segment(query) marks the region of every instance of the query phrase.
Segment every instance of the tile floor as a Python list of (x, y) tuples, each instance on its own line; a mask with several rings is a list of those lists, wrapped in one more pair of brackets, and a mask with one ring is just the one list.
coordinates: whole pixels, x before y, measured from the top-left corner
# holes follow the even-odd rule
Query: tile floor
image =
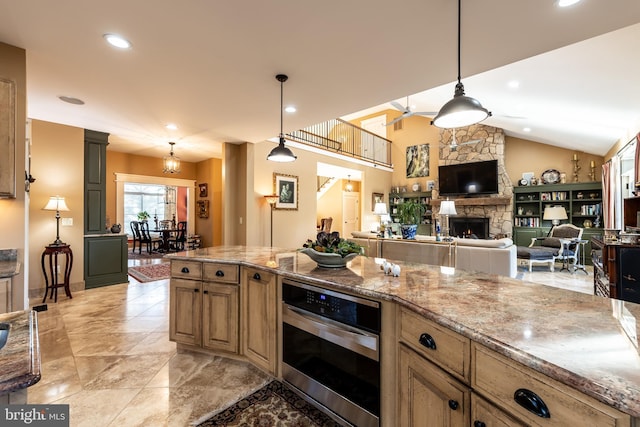
[[(168, 340), (169, 310), (169, 280), (141, 283), (131, 278), (129, 283), (92, 289), (74, 294), (73, 299), (59, 298), (57, 304), (48, 304), (48, 311), (38, 313), (42, 360), (42, 380), (28, 389), (28, 402), (37, 404), (56, 403), (70, 404), (70, 426), (106, 426), (187, 426), (207, 418), (210, 414), (259, 388), (270, 380), (267, 375), (245, 363), (224, 358), (188, 353), (177, 353), (175, 344)], [(592, 293), (592, 269), (588, 275), (580, 271), (572, 274), (566, 271), (552, 273), (542, 266), (536, 266), (531, 274), (525, 267), (519, 267), (521, 279), (588, 293)], [(161, 261), (157, 260), (129, 260), (130, 266)]]

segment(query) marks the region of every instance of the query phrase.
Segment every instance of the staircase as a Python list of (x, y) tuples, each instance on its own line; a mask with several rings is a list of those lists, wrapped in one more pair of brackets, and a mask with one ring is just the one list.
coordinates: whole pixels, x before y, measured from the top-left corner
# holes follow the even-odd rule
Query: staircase
[(317, 176), (317, 199), (320, 199), (335, 183), (339, 181), (336, 177), (327, 177)]
[(355, 158), (377, 166), (392, 168), (391, 155), (391, 141), (387, 139), (340, 119), (333, 119), (328, 121), (295, 131), (286, 134), (287, 139), (306, 145), (351, 158)]

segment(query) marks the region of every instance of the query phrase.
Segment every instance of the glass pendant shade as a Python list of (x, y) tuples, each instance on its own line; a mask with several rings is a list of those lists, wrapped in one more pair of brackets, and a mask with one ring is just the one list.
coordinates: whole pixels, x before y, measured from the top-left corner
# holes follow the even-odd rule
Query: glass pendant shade
[(163, 159), (163, 173), (180, 173), (180, 159), (174, 155), (173, 148), (174, 142), (169, 142), (171, 148), (169, 156), (165, 156)]

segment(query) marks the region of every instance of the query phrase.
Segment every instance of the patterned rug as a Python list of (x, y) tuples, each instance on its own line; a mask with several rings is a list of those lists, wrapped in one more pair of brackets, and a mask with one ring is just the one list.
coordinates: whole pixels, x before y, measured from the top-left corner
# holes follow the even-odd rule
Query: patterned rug
[(340, 425), (301, 398), (295, 393), (278, 381), (273, 381), (264, 387), (220, 412), (197, 426), (200, 427), (220, 426), (233, 427), (250, 426), (279, 427), (289, 426), (302, 427), (340, 427)]
[(159, 264), (153, 264), (131, 267), (128, 268), (128, 274), (135, 279), (140, 282), (147, 282), (165, 279), (170, 279), (170, 263), (161, 263)]
[(139, 254), (136, 248), (136, 253), (132, 252), (129, 248), (128, 255), (128, 259), (158, 259), (164, 257), (165, 253), (154, 252), (148, 253), (147, 251), (143, 249), (141, 253)]

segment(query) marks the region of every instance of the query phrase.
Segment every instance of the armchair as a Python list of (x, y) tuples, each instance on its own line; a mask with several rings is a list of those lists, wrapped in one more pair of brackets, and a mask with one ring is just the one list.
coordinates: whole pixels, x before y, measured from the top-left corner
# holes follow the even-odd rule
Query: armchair
[(551, 271), (554, 271), (554, 263), (559, 260), (563, 262), (563, 268), (569, 269), (569, 265), (573, 266), (573, 271), (575, 271), (579, 256), (579, 251), (580, 247), (579, 242), (582, 236), (583, 228), (579, 228), (572, 224), (563, 224), (552, 227), (548, 237), (541, 237), (533, 238), (529, 246), (529, 268), (530, 272), (532, 263), (549, 263)]

